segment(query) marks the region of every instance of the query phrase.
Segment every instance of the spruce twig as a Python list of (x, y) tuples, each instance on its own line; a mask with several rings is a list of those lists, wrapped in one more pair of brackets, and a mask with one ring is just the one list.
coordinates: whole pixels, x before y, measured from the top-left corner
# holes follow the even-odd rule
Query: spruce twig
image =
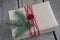
[(16, 10), (14, 16), (15, 14), (15, 18), (17, 19), (13, 20), (11, 20), (6, 24), (10, 26), (12, 25), (13, 26), (17, 26), (17, 29), (15, 33), (17, 35), (14, 37), (19, 37), (17, 36), (21, 35), (32, 27), (32, 23), (28, 21), (26, 16), (24, 15), (22, 11)]

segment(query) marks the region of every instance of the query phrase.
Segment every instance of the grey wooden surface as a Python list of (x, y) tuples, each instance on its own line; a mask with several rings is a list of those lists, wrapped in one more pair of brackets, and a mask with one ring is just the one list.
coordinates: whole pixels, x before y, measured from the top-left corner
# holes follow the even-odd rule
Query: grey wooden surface
[(29, 5), (32, 5), (37, 3), (41, 3), (43, 1), (41, 0), (19, 0), (19, 6), (22, 7)]
[(16, 0), (0, 0), (0, 40), (12, 40), (11, 29), (4, 24), (9, 20), (8, 14), (8, 11), (12, 9), (17, 9), (17, 7)]
[[(12, 34), (11, 34), (11, 30), (10, 27), (7, 27), (5, 24), (9, 20), (9, 15), (8, 15), (8, 12), (9, 10), (17, 9), (19, 7), (17, 6), (17, 0), (0, 0), (0, 40), (12, 40)], [(59, 8), (60, 8), (59, 6), (60, 4), (59, 4), (59, 1), (56, 2), (56, 0), (53, 0), (53, 1), (52, 0), (49, 0), (51, 4), (53, 10), (57, 19), (58, 23), (60, 22), (59, 20), (60, 20), (59, 12), (60, 13), (59, 11), (60, 10)], [(44, 34), (37, 37), (33, 37), (33, 38), (28, 38), (28, 40), (55, 40), (52, 32)], [(32, 0), (30, 1), (30, 0), (28, 0), (28, 1), (27, 0), (21, 0), (19, 1), (20, 2), (20, 7), (26, 6), (26, 5), (33, 5), (33, 4), (40, 3), (41, 1), (40, 0)], [(59, 40), (60, 38), (59, 39), (60, 35), (59, 35), (60, 32), (59, 32), (59, 28), (57, 29), (56, 34), (57, 34), (58, 40)], [(26, 1), (27, 1), (27, 4)], [(24, 3), (25, 2), (25, 3)], [(24, 5), (25, 4), (25, 5)], [(57, 4), (58, 4), (58, 5)], [(58, 10), (58, 11), (57, 10)]]

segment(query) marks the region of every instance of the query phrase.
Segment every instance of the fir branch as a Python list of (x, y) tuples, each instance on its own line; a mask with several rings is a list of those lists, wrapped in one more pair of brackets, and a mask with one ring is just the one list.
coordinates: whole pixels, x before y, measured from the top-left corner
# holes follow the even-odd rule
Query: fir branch
[(22, 11), (16, 10), (14, 16), (15, 14), (15, 18), (17, 19), (13, 20), (10, 20), (7, 24), (7, 25), (12, 26), (17, 26), (17, 29), (15, 33), (17, 35), (14, 37), (18, 37), (20, 35), (24, 35), (22, 34), (29, 30), (32, 26), (32, 23), (31, 22), (27, 20), (27, 18), (23, 13)]

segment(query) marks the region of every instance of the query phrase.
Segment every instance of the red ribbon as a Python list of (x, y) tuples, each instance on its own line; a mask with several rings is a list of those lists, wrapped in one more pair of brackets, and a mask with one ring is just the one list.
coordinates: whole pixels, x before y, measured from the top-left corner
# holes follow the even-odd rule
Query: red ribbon
[(29, 34), (32, 36), (36, 36), (36, 29), (38, 33), (38, 36), (40, 34), (38, 26), (34, 17), (33, 13), (32, 6), (26, 6), (28, 7), (24, 7), (26, 12), (27, 18), (29, 21), (30, 19), (33, 24), (34, 32), (33, 34), (31, 30), (30, 28), (29, 30)]

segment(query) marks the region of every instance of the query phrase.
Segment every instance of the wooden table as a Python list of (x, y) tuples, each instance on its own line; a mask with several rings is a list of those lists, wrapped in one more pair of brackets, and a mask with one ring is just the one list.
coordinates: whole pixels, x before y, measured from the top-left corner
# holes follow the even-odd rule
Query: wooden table
[[(25, 0), (17, 0), (19, 1), (15, 0), (0, 0), (0, 40), (12, 40), (12, 38), (11, 29), (4, 24), (9, 20), (8, 10), (9, 12), (9, 10), (13, 10), (19, 8), (20, 8), (27, 5), (31, 5), (42, 2), (42, 0), (27, 0), (29, 1)], [(54, 34), (52, 33), (54, 32), (49, 32), (51, 33), (48, 33), (41, 35), (37, 37), (31, 38), (27, 38), (27, 40), (57, 40)], [(26, 40), (25, 38), (24, 40)]]

